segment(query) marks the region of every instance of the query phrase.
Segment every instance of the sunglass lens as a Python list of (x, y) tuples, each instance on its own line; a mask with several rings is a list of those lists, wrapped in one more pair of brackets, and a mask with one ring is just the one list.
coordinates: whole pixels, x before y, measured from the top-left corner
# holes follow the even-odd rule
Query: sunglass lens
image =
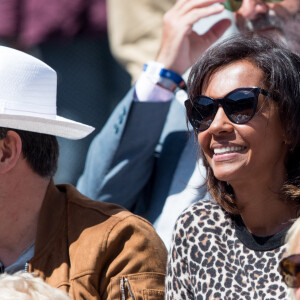
[(226, 9), (230, 11), (235, 12), (240, 8), (242, 4), (242, 0), (226, 0), (226, 1), (222, 3), (224, 5)]
[(205, 97), (201, 97), (195, 101), (193, 105), (190, 121), (193, 127), (196, 131), (203, 131), (209, 128), (209, 127), (213, 120), (215, 112), (215, 107), (213, 101), (210, 99)]
[(280, 264), (280, 271), (283, 277), (283, 279), (287, 286), (294, 288), (299, 287), (300, 287), (300, 255), (292, 255), (282, 260)]
[[(242, 1), (244, 0), (226, 0), (226, 1), (222, 3), (226, 9), (230, 11), (235, 12), (239, 10), (242, 4)], [(263, 0), (264, 2), (271, 3), (279, 3), (283, 1), (284, 0)]]
[(293, 276), (294, 275), (289, 274), (285, 274), (284, 277), (284, 282), (285, 282), (287, 286), (292, 287), (298, 287), (300, 286), (300, 282), (298, 278)]
[(256, 95), (251, 91), (246, 91), (241, 90), (233, 93), (227, 96), (225, 101), (224, 102), (224, 108), (229, 119), (235, 123), (240, 124), (247, 123), (253, 116), (255, 112)]
[(265, 0), (265, 2), (272, 3), (279, 3), (283, 1), (284, 0)]

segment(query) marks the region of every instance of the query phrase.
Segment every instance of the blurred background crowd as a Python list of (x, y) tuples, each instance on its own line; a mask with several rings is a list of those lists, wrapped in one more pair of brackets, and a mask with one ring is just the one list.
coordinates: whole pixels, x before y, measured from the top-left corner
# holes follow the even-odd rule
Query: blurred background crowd
[(130, 87), (130, 76), (112, 56), (109, 46), (107, 28), (107, 4), (105, 0), (17, 0), (0, 1), (0, 38), (2, 44), (27, 52), (41, 59), (58, 72), (58, 105), (57, 110), (59, 114), (77, 121), (89, 124), (95, 127), (96, 131), (87, 138), (77, 142), (59, 139), (60, 153), (59, 169), (56, 176), (56, 182), (66, 182), (75, 184), (82, 171), (88, 147), (92, 139), (100, 130), (116, 104)]
[[(58, 114), (95, 127), (96, 131), (88, 137), (76, 142), (59, 138), (60, 150), (59, 168), (54, 180), (58, 183), (70, 183), (75, 184), (83, 170), (87, 150), (92, 139), (101, 129), (113, 109), (128, 90), (141, 71), (144, 62), (148, 59), (153, 59), (158, 50), (161, 35), (162, 15), (174, 4), (176, 0), (160, 1), (153, 1), (79, 0), (12, 0), (8, 1), (0, 1), (0, 38), (1, 44), (27, 52), (39, 58), (56, 70), (58, 75), (58, 104), (57, 108)], [(147, 15), (139, 14), (139, 10), (144, 10)], [(150, 41), (145, 44), (143, 40)]]

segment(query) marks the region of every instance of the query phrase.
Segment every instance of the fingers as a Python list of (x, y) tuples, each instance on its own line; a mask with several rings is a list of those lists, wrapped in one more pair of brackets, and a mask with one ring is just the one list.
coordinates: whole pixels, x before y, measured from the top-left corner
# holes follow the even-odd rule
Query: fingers
[(166, 68), (182, 74), (193, 64), (195, 55), (199, 56), (227, 29), (230, 24), (229, 20), (223, 20), (214, 25), (205, 36), (194, 35), (192, 30), (194, 23), (205, 17), (220, 13), (224, 10), (224, 6), (220, 5), (212, 5), (210, 4), (220, 2), (220, 0), (179, 0), (174, 7), (165, 14), (163, 24), (163, 32), (161, 45), (156, 60), (165, 64)]
[(214, 15), (220, 13), (224, 10), (224, 6), (219, 4), (218, 5), (208, 6), (210, 7), (200, 8), (194, 9), (190, 11), (183, 16), (181, 18), (180, 22), (190, 28), (198, 21), (203, 18), (210, 17), (208, 16)]
[(224, 6), (219, 4), (220, 0), (179, 0), (177, 3), (179, 4), (178, 7), (176, 5), (169, 11), (165, 14), (164, 19), (164, 31), (173, 31), (177, 33), (190, 33), (192, 29), (194, 23), (198, 21), (203, 18), (216, 14), (220, 13), (224, 10)]
[(227, 19), (223, 19), (218, 22), (211, 27), (205, 34), (200, 36), (195, 32), (193, 32), (190, 36), (191, 60), (191, 64), (194, 64), (197, 60), (207, 49), (208, 48), (219, 39), (228, 28), (231, 24), (231, 20)]
[(206, 8), (212, 5), (217, 3), (221, 3), (225, 1), (226, 0), (179, 0), (170, 11), (174, 9), (174, 13), (175, 12), (179, 15), (183, 16), (188, 13), (195, 9), (204, 8)]
[(213, 43), (222, 36), (227, 29), (228, 29), (231, 24), (231, 20), (229, 19), (224, 19), (222, 20), (221, 20), (212, 26), (208, 32), (204, 35), (204, 37), (206, 36), (210, 38), (211, 39), (210, 42)]

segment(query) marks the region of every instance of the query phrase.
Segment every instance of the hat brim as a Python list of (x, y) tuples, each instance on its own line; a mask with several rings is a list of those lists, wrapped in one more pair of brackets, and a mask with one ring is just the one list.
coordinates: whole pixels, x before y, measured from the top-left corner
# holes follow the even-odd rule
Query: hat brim
[(91, 133), (95, 129), (94, 127), (77, 122), (58, 116), (55, 117), (55, 119), (49, 119), (31, 116), (17, 115), (4, 114), (0, 114), (0, 127), (4, 127), (46, 134), (57, 136), (70, 139), (80, 139), (85, 137)]

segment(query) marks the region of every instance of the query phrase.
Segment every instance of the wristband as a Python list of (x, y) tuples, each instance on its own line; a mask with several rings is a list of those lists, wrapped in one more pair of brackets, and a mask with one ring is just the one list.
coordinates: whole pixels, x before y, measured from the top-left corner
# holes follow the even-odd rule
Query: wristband
[(181, 89), (186, 89), (186, 86), (184, 81), (182, 77), (176, 73), (170, 70), (164, 68), (164, 65), (160, 63), (152, 61), (151, 61), (144, 65), (143, 70), (148, 76), (147, 77), (155, 84), (156, 84), (173, 92), (177, 87)]

